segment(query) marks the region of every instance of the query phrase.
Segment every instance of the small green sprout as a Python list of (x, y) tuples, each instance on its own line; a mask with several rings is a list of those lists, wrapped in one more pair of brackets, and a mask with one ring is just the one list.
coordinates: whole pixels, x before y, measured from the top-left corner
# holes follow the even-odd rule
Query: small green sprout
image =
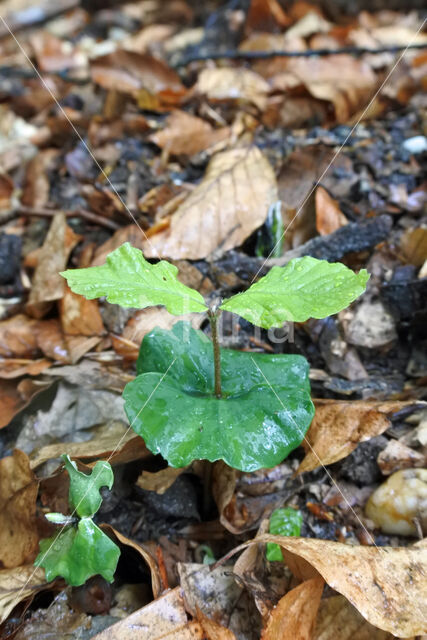
[(89, 476), (77, 470), (76, 464), (66, 455), (62, 455), (70, 479), (69, 502), (73, 513), (70, 517), (59, 513), (47, 513), (46, 518), (52, 523), (62, 525), (62, 529), (52, 537), (40, 541), (40, 552), (35, 561), (35, 566), (44, 567), (47, 581), (51, 581), (58, 576), (63, 577), (71, 586), (81, 586), (91, 576), (99, 574), (112, 583), (120, 553), (119, 547), (93, 522), (92, 518), (98, 510), (102, 501), (99, 489), (106, 485), (110, 490), (113, 484), (113, 472), (108, 462), (98, 461)]
[(219, 316), (223, 310), (237, 314), (263, 329), (282, 326), (284, 322), (303, 322), (310, 318), (322, 318), (341, 311), (364, 292), (369, 275), (366, 270), (355, 273), (344, 265), (305, 257), (292, 260), (284, 267), (276, 266), (247, 290), (223, 301), (219, 306), (209, 307), (200, 293), (177, 281), (178, 268), (166, 261), (150, 264), (139, 250), (126, 243), (108, 255), (105, 265), (62, 272), (72, 291), (91, 299), (105, 296), (107, 301), (126, 307), (142, 308), (163, 304), (171, 314), (180, 315), (192, 312), (207, 313), (211, 326), (212, 342), (201, 332), (182, 322), (176, 323), (170, 332), (156, 328), (143, 338), (137, 365), (138, 376), (124, 389), (125, 409), (132, 427), (144, 439), (147, 447), (155, 454), (160, 453), (172, 467), (183, 467), (196, 459), (223, 460), (229, 465), (245, 472), (277, 465), (303, 440), (315, 412), (310, 393), (308, 361), (300, 355), (247, 353), (220, 348), (217, 327)]
[[(270, 518), (269, 533), (274, 535), (289, 536), (299, 536), (301, 532), (301, 528), (303, 519), (300, 511), (290, 507), (275, 509)], [(283, 561), (283, 557), (281, 547), (275, 543), (267, 543), (266, 548), (266, 556), (269, 561)]]

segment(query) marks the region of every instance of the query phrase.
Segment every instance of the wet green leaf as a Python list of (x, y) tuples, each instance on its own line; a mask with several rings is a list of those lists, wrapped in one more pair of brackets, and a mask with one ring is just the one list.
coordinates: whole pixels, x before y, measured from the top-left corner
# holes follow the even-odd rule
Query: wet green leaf
[[(299, 536), (301, 532), (302, 521), (303, 521), (301, 512), (291, 507), (275, 509), (270, 518), (269, 534), (287, 536)], [(282, 551), (279, 545), (275, 543), (267, 543), (266, 548), (266, 556), (269, 561), (283, 561)]]
[(90, 475), (78, 471), (76, 464), (70, 459), (68, 455), (64, 454), (62, 458), (70, 477), (70, 481), (69, 500), (71, 508), (81, 517), (91, 517), (97, 512), (101, 504), (102, 500), (99, 490), (102, 487), (106, 486), (111, 490), (114, 480), (114, 475), (110, 464), (105, 461), (98, 461), (92, 471)]
[(63, 577), (71, 586), (79, 586), (85, 583), (89, 577), (99, 574), (108, 581), (112, 583), (120, 553), (119, 547), (100, 529), (93, 522), (90, 518), (81, 518), (77, 528), (71, 526), (49, 538), (40, 541), (40, 551), (34, 565), (44, 567), (47, 581), (51, 581), (58, 576)]
[[(124, 389), (125, 409), (133, 429), (144, 438), (147, 446), (153, 453), (160, 453), (174, 467), (186, 466), (194, 459), (223, 460), (230, 466), (246, 471), (277, 465), (301, 442), (315, 413), (310, 397), (307, 361), (302, 356), (257, 354), (221, 349), (221, 373), (223, 398), (217, 399), (213, 394), (214, 381), (212, 344), (202, 332), (194, 330), (186, 323), (178, 322), (171, 331), (155, 329), (143, 339), (138, 364), (139, 376)], [(163, 376), (172, 362), (169, 372)]]
[(141, 309), (149, 306), (164, 305), (171, 314), (178, 315), (193, 312), (204, 312), (207, 308), (202, 296), (196, 291), (186, 286), (177, 280), (178, 268), (166, 261), (161, 261), (154, 265), (146, 261), (141, 251), (132, 247), (129, 243), (125, 243), (107, 256), (106, 264), (89, 268), (68, 270), (60, 274), (66, 278), (72, 291), (89, 299), (105, 296), (108, 302), (119, 304), (123, 307), (133, 307)]
[(264, 328), (279, 327), (286, 321), (304, 322), (311, 317), (320, 319), (336, 313), (345, 308), (365, 291), (369, 275), (364, 268), (357, 274), (341, 263), (330, 263), (307, 256), (291, 260), (285, 267), (273, 267), (267, 275), (251, 286), (248, 290), (225, 301), (220, 308), (237, 314), (254, 324)]

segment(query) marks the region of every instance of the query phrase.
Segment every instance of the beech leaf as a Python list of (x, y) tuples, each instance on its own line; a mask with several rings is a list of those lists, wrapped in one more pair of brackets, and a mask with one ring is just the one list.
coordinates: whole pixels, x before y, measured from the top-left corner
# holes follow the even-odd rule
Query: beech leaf
[(330, 263), (307, 256), (291, 260), (285, 267), (274, 266), (267, 275), (251, 286), (248, 290), (225, 301), (220, 308), (237, 314), (254, 324), (264, 328), (279, 327), (286, 321), (303, 322), (311, 317), (320, 319), (341, 311), (364, 292), (369, 275), (364, 268), (357, 274), (341, 263)]
[(82, 269), (73, 269), (60, 273), (67, 281), (72, 291), (91, 299), (105, 296), (108, 302), (118, 304), (125, 307), (143, 308), (156, 305), (164, 305), (171, 314), (178, 315), (190, 312), (201, 312), (207, 309), (203, 297), (196, 291), (186, 286), (177, 280), (178, 268), (164, 260), (153, 265), (146, 261), (141, 251), (133, 247), (129, 243), (125, 243), (108, 256), (104, 265)]
[(70, 478), (69, 501), (71, 506), (80, 517), (91, 517), (97, 512), (101, 504), (102, 500), (99, 490), (102, 487), (107, 486), (110, 490), (114, 481), (114, 477), (113, 472), (109, 463), (104, 461), (98, 461), (92, 471), (90, 475), (78, 471), (76, 464), (65, 453), (62, 457)]
[(222, 459), (230, 466), (245, 471), (275, 466), (300, 444), (315, 412), (310, 397), (307, 360), (299, 355), (245, 353), (229, 349), (221, 349), (221, 372), (223, 397), (218, 399), (214, 393), (214, 368), (211, 342), (203, 333), (182, 322), (177, 322), (171, 331), (155, 329), (143, 339), (137, 366), (139, 376), (124, 389), (125, 409), (132, 427), (144, 440), (148, 448), (155, 454), (160, 453), (172, 467), (182, 467), (197, 459), (217, 460)]
[(45, 568), (46, 580), (50, 582), (57, 576), (63, 577), (69, 585), (78, 586), (84, 584), (89, 577), (99, 574), (109, 582), (112, 582), (120, 553), (119, 547), (89, 518), (81, 518), (77, 528), (67, 527), (61, 533), (40, 541), (40, 552), (35, 561), (35, 565)]

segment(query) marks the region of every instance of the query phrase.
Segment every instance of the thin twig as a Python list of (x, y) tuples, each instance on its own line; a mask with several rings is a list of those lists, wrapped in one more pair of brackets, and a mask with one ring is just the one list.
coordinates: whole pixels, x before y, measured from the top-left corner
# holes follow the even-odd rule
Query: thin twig
[[(122, 227), (113, 221), (86, 210), (84, 209), (78, 209), (73, 211), (67, 211), (63, 212), (67, 218), (79, 217), (91, 222), (115, 231)], [(41, 208), (36, 208), (20, 205), (15, 211), (15, 215), (46, 217), (52, 217), (61, 212), (60, 210)]]
[(292, 51), (278, 50), (256, 51), (232, 50), (202, 54), (197, 54), (191, 55), (174, 65), (176, 67), (182, 67), (196, 61), (202, 61), (226, 59), (238, 60), (242, 59), (247, 60), (257, 60), (268, 59), (276, 57), (285, 57), (289, 58), (337, 55), (341, 55), (345, 54), (357, 56), (365, 54), (397, 53), (409, 49), (421, 50), (427, 48), (427, 43), (404, 45), (396, 45), (382, 46), (374, 49), (366, 47), (346, 47), (335, 49), (310, 49), (303, 51)]

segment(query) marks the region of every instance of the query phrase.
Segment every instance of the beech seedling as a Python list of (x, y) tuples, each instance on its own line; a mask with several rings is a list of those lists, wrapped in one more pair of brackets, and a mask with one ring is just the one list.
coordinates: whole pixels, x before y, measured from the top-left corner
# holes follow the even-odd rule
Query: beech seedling
[(283, 322), (303, 322), (310, 318), (322, 318), (341, 311), (364, 292), (369, 275), (365, 269), (356, 273), (340, 263), (330, 263), (310, 257), (294, 258), (284, 267), (276, 266), (246, 290), (225, 300), (211, 309), (201, 294), (177, 280), (178, 268), (166, 261), (153, 264), (146, 261), (141, 251), (126, 243), (108, 255), (104, 265), (62, 272), (72, 291), (89, 299), (105, 297), (108, 302), (139, 309), (162, 304), (171, 314), (180, 315), (192, 312), (207, 313), (211, 325), (212, 343), (202, 331), (194, 330), (188, 323), (177, 322), (170, 331), (156, 328), (144, 337), (137, 363), (137, 377), (124, 389), (125, 409), (132, 427), (145, 441), (147, 447), (155, 454), (159, 453), (174, 467), (186, 466), (195, 459), (223, 460), (230, 466), (245, 471), (276, 466), (301, 443), (314, 415), (314, 408), (310, 395), (308, 361), (299, 355), (249, 353), (220, 348), (217, 323), (223, 309), (238, 314), (253, 324), (266, 329), (283, 326)]
[(107, 581), (112, 582), (120, 554), (120, 548), (91, 520), (101, 505), (102, 499), (99, 489), (106, 485), (110, 490), (114, 481), (112, 468), (108, 462), (102, 461), (97, 462), (90, 475), (80, 472), (67, 454), (62, 456), (70, 478), (69, 501), (72, 517), (58, 513), (47, 513), (46, 518), (52, 523), (61, 525), (61, 529), (51, 537), (40, 541), (40, 551), (34, 565), (44, 567), (47, 582), (59, 576), (63, 577), (71, 586), (81, 586), (90, 577), (98, 574), (104, 577)]

